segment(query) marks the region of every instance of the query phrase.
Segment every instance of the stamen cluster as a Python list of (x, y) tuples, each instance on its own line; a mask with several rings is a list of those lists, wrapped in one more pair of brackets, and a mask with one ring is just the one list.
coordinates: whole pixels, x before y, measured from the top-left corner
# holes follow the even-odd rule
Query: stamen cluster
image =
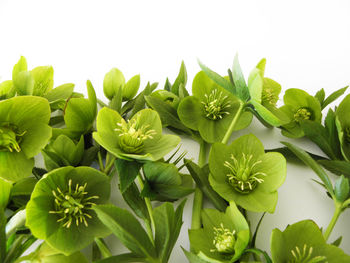
[(155, 134), (156, 136), (156, 131), (152, 129), (149, 129), (150, 125), (139, 125), (139, 119), (132, 119), (127, 122), (123, 119), (116, 125), (119, 127), (114, 130), (119, 132), (120, 139), (119, 144), (122, 150), (128, 153), (141, 153), (145, 145), (143, 144), (146, 139), (152, 139)]
[(234, 162), (225, 161), (224, 164), (225, 167), (229, 168), (231, 173), (227, 174), (228, 182), (233, 186), (235, 190), (243, 194), (247, 194), (254, 190), (258, 184), (263, 182), (265, 180), (261, 177), (266, 177), (266, 173), (260, 172), (255, 172), (254, 167), (262, 162), (260, 161), (252, 162), (253, 155), (247, 155), (244, 153), (242, 153), (242, 156), (239, 161), (235, 158), (233, 154), (231, 154), (231, 158)]
[(219, 227), (214, 227), (214, 234), (215, 236), (213, 240), (213, 244), (215, 247), (215, 249), (212, 249), (211, 252), (215, 252), (216, 251), (222, 253), (233, 253), (234, 251), (234, 246), (236, 241), (235, 236), (235, 230), (231, 231), (223, 226), (222, 222)]
[(272, 89), (268, 88), (264, 89), (263, 89), (262, 93), (262, 97), (261, 98), (262, 102), (267, 103), (273, 106), (275, 106), (278, 100), (278, 96), (274, 93)]
[(214, 120), (222, 119), (225, 116), (223, 115), (227, 115), (231, 114), (227, 111), (231, 106), (231, 104), (228, 98), (228, 96), (224, 96), (223, 92), (222, 91), (218, 91), (218, 89), (213, 89), (209, 95), (205, 94), (205, 101), (200, 102), (204, 105), (204, 107), (205, 113), (207, 118)]
[(91, 219), (92, 217), (88, 212), (95, 203), (91, 201), (100, 197), (96, 196), (88, 196), (88, 192), (85, 191), (87, 184), (82, 185), (76, 184), (74, 189), (72, 186), (72, 180), (70, 179), (68, 183), (68, 191), (64, 192), (58, 187), (55, 192), (53, 189), (52, 193), (55, 198), (55, 210), (48, 212), (51, 214), (56, 214), (60, 216), (57, 222), (62, 222), (64, 227), (69, 228), (74, 221), (77, 227), (82, 222), (87, 228), (88, 224), (87, 219)]
[(289, 263), (327, 263), (326, 258), (325, 256), (318, 256), (312, 257), (313, 249), (314, 248), (310, 246), (308, 249), (308, 247), (305, 243), (302, 250), (297, 246), (292, 250), (291, 249), (291, 253), (294, 259), (288, 262)]
[(12, 126), (13, 125), (5, 124), (7, 125), (0, 126), (0, 151), (5, 151), (14, 152), (12, 151), (20, 152), (21, 150), (19, 144), (22, 140), (22, 136), (26, 133), (26, 131), (22, 132), (18, 132), (16, 127)]
[(294, 115), (294, 117), (295, 121), (299, 123), (300, 122), (303, 120), (307, 120), (311, 119), (312, 115), (312, 114), (309, 109), (305, 108), (302, 108), (298, 109)]

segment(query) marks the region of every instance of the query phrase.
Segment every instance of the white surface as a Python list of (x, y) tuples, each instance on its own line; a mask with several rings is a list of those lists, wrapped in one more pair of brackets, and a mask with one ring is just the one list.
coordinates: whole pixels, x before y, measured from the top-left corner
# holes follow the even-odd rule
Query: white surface
[[(235, 52), (239, 53), (241, 65), (246, 76), (262, 56), (267, 58), (266, 75), (281, 83), (284, 91), (288, 88), (301, 88), (312, 94), (323, 87), (327, 94), (350, 83), (350, 38), (349, 1), (209, 1), (76, 1), (32, 1), (0, 0), (0, 80), (10, 79), (12, 68), (22, 54), (26, 56), (30, 68), (50, 64), (55, 69), (55, 85), (71, 82), (76, 83), (76, 91), (85, 92), (85, 81), (91, 79), (99, 98), (103, 98), (102, 85), (104, 75), (114, 66), (123, 71), (127, 79), (140, 72), (142, 87), (149, 81), (158, 81), (162, 87), (167, 76), (173, 83), (182, 59), (186, 63), (189, 77), (188, 88), (190, 88), (192, 79), (199, 69), (196, 58), (223, 75), (231, 65)], [(333, 213), (332, 203), (321, 188), (310, 180), (316, 176), (309, 169), (289, 164), (286, 182), (280, 189), (278, 205), (275, 213), (265, 217), (257, 241), (258, 247), (269, 251), (269, 241), (271, 230), (276, 227), (284, 229), (287, 225), (303, 219), (311, 218), (324, 228), (328, 225)], [(170, 262), (186, 262), (180, 247), (189, 248), (187, 232), (190, 222), (191, 196), (186, 204), (183, 228)], [(255, 121), (244, 133), (252, 132), (264, 142), (266, 148), (279, 147), (279, 140), (285, 140), (277, 130), (267, 130)], [(344, 235), (341, 247), (350, 254), (350, 235), (349, 230), (350, 212), (346, 211), (339, 220), (330, 239), (332, 241), (340, 235)], [(188, 157), (198, 158), (198, 146), (187, 139), (183, 139), (184, 147), (190, 151)], [(292, 141), (319, 153), (317, 148), (306, 144), (302, 139)], [(122, 244), (111, 240), (117, 252), (122, 250)], [(250, 213), (249, 218), (255, 222), (259, 215)]]

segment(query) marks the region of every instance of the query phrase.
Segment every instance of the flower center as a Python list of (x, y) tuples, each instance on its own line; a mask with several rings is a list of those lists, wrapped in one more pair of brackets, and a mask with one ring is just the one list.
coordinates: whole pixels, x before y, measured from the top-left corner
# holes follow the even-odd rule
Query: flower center
[(91, 219), (92, 217), (88, 212), (95, 203), (90, 201), (99, 198), (98, 196), (86, 196), (89, 194), (85, 190), (87, 184), (86, 182), (83, 186), (76, 183), (75, 188), (72, 188), (72, 180), (70, 179), (68, 183), (68, 191), (64, 192), (57, 186), (57, 192), (53, 189), (52, 193), (55, 198), (55, 210), (48, 212), (51, 214), (56, 214), (60, 216), (60, 219), (57, 220), (57, 222), (62, 222), (64, 227), (69, 228), (74, 220), (77, 227), (82, 222), (87, 228), (88, 224), (87, 219)]
[(232, 163), (228, 161), (224, 161), (224, 166), (230, 169), (230, 173), (227, 174), (228, 182), (233, 186), (235, 190), (243, 194), (248, 194), (256, 188), (258, 184), (263, 182), (265, 180), (261, 177), (266, 177), (266, 174), (262, 172), (254, 172), (253, 170), (255, 166), (262, 162), (260, 161), (252, 162), (253, 155), (247, 155), (242, 152), (242, 156), (239, 161), (231, 154)]
[(121, 122), (117, 123), (118, 127), (114, 131), (118, 131), (120, 136), (119, 145), (122, 150), (127, 153), (141, 153), (144, 147), (144, 141), (147, 139), (152, 139), (154, 134), (156, 136), (156, 131), (152, 129), (149, 129), (150, 125), (139, 125), (138, 120), (134, 119), (127, 122), (123, 119), (121, 119)]
[(312, 112), (307, 108), (301, 108), (299, 109), (298, 109), (294, 115), (294, 117), (295, 121), (299, 123), (303, 120), (308, 120), (312, 118)]
[(236, 240), (234, 234), (235, 236), (235, 230), (231, 231), (223, 226), (222, 222), (218, 228), (214, 227), (214, 234), (215, 236), (213, 240), (213, 245), (216, 247), (213, 249), (211, 249), (211, 253), (216, 251), (220, 253), (234, 253), (234, 247)]
[(205, 94), (205, 101), (200, 102), (204, 105), (204, 107), (205, 113), (207, 118), (214, 120), (222, 119), (224, 115), (228, 115), (231, 114), (227, 111), (231, 106), (230, 99), (229, 101), (228, 96), (224, 96), (222, 91), (218, 91), (217, 89), (213, 89), (209, 95)]
[(261, 101), (262, 99), (262, 104), (269, 104), (273, 106), (275, 106), (278, 100), (278, 96), (274, 93), (272, 89), (268, 88), (262, 90), (262, 94)]
[(0, 151), (7, 151), (14, 152), (12, 151), (20, 152), (21, 150), (19, 144), (22, 140), (22, 136), (26, 133), (26, 131), (22, 132), (21, 134), (16, 127), (9, 124), (4, 124), (6, 125), (0, 126)]
[(312, 256), (313, 250), (313, 249), (310, 245), (309, 249), (305, 243), (302, 250), (297, 246), (292, 250), (291, 251), (293, 258), (292, 260), (288, 261), (288, 263), (319, 263), (317, 262), (327, 263), (326, 258), (325, 256)]

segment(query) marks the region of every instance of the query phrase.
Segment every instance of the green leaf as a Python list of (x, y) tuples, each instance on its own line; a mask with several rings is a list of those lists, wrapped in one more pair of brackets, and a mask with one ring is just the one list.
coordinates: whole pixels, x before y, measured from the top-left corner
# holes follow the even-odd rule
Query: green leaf
[(336, 124), (336, 117), (335, 112), (331, 109), (329, 109), (326, 117), (324, 121), (324, 125), (327, 131), (328, 136), (328, 140), (333, 152), (335, 155), (337, 159), (342, 159), (342, 155), (341, 151), (339, 138), (337, 129)]
[(18, 94), (23, 96), (24, 95), (31, 95), (33, 94), (34, 86), (34, 79), (31, 73), (27, 71), (20, 71), (13, 80), (13, 83)]
[(318, 164), (319, 163), (325, 168), (329, 171), (337, 175), (343, 175), (348, 178), (350, 179), (350, 163), (345, 161), (335, 160), (318, 160)]
[(34, 166), (34, 158), (32, 158), (28, 159), (25, 155), (23, 151), (22, 151), (18, 153), (16, 152), (12, 153), (8, 152), (0, 152), (0, 174), (1, 178), (14, 182), (31, 175), (31, 172)]
[(135, 75), (128, 81), (122, 89), (122, 96), (124, 101), (133, 99), (137, 93), (139, 89), (140, 85), (140, 75)]
[(143, 257), (147, 257), (149, 259), (153, 259), (157, 256), (155, 248), (152, 244), (147, 234), (137, 219), (128, 211), (117, 207), (112, 205), (99, 205), (92, 207), (97, 214), (100, 220), (111, 230), (114, 235), (118, 237), (123, 244), (129, 249), (136, 254)]
[(115, 162), (115, 167), (119, 176), (120, 184), (120, 190), (123, 194), (134, 181), (137, 176), (142, 165), (142, 164), (135, 161), (129, 161), (121, 159), (117, 159)]
[(171, 85), (172, 86), (168, 78), (167, 78), (164, 86), (164, 90), (169, 91), (170, 93), (171, 89)]
[(6, 207), (9, 200), (10, 195), (12, 187), (12, 183), (9, 182), (5, 180), (0, 177), (0, 210), (2, 210)]
[(314, 97), (320, 102), (320, 105), (322, 105), (324, 101), (325, 97), (325, 92), (323, 88), (317, 92)]
[(122, 88), (125, 84), (125, 79), (123, 74), (119, 69), (115, 68), (113, 68), (105, 75), (103, 83), (103, 90), (106, 97), (110, 100), (113, 98), (119, 88)]
[(333, 245), (339, 247), (339, 245), (340, 245), (342, 240), (342, 236), (340, 236), (340, 237), (336, 239), (336, 240), (331, 243)]
[(179, 88), (181, 84), (184, 86), (186, 86), (187, 80), (187, 73), (186, 68), (183, 60), (181, 64), (180, 70), (176, 79), (174, 83), (171, 87), (171, 92), (177, 95), (178, 97), (179, 93)]
[(155, 83), (151, 84), (148, 82), (146, 87), (145, 88), (135, 99), (135, 101), (130, 118), (136, 114), (136, 113), (145, 108), (145, 102), (146, 104), (145, 96), (150, 95), (153, 91), (158, 85), (158, 83)]
[(1, 206), (0, 208), (0, 262), (4, 262), (6, 255), (6, 241), (7, 241), (5, 232), (6, 222), (7, 221), (5, 215), (4, 210)]
[(249, 92), (248, 87), (245, 81), (238, 59), (238, 55), (236, 53), (233, 63), (232, 73), (233, 75), (233, 79), (236, 89), (236, 93), (238, 97), (244, 101), (248, 101), (249, 99)]
[(259, 103), (255, 101), (250, 101), (250, 102), (261, 117), (269, 124), (276, 127), (281, 126), (282, 124), (281, 120), (270, 111)]
[(229, 92), (233, 94), (236, 94), (234, 85), (226, 79), (210, 69), (203, 64), (198, 60), (199, 65), (206, 75), (217, 84), (225, 89)]
[(38, 96), (43, 96), (47, 94), (53, 87), (53, 77), (54, 71), (52, 67), (53, 66), (42, 66), (34, 68), (31, 72), (34, 80), (34, 82), (33, 95)]
[(8, 80), (0, 83), (0, 100), (5, 99), (7, 99), (13, 97), (15, 95), (16, 91), (12, 80)]
[(263, 87), (263, 80), (261, 76), (261, 73), (259, 69), (255, 68), (256, 69), (253, 69), (249, 76), (248, 81), (248, 86), (249, 92), (251, 99), (252, 100), (258, 103), (261, 103), (261, 98)]
[(342, 203), (343, 202), (348, 198), (349, 194), (349, 180), (342, 175), (340, 175), (342, 176), (335, 181), (334, 190), (335, 196), (338, 201)]
[(190, 263), (211, 263), (208, 261), (206, 261), (195, 254), (185, 250), (183, 247), (182, 249)]
[(109, 104), (108, 106), (112, 109), (118, 112), (121, 112), (122, 102), (122, 97), (123, 91), (122, 93), (122, 88), (119, 87), (116, 92), (112, 99), (111, 99)]
[(185, 133), (186, 134), (190, 135), (191, 133), (190, 129), (187, 128), (179, 119), (177, 111), (172, 106), (158, 98), (153, 96), (145, 96), (146, 101), (149, 106), (153, 109), (157, 111), (160, 117), (162, 123), (165, 127), (168, 126), (172, 127)]
[(149, 215), (145, 201), (141, 196), (139, 190), (134, 182), (122, 193), (123, 198), (125, 201), (134, 212), (137, 216), (145, 220), (150, 220)]
[(213, 204), (218, 210), (222, 212), (226, 210), (227, 204), (225, 200), (219, 196), (217, 192), (215, 192), (209, 183), (208, 177), (209, 175), (209, 167), (210, 166), (206, 165), (202, 168), (201, 168), (196, 164), (190, 160), (188, 159), (184, 159), (184, 162), (193, 179), (196, 183), (197, 187), (199, 187), (206, 197), (210, 199)]
[(20, 72), (27, 71), (27, 62), (25, 57), (21, 56), (19, 60), (15, 66), (14, 67), (12, 73), (12, 80), (13, 80), (17, 77)]
[(300, 123), (300, 124), (303, 130), (306, 137), (307, 137), (313, 142), (327, 155), (332, 159), (336, 159), (336, 156), (329, 141), (329, 135), (325, 127), (324, 127), (319, 123), (312, 121), (305, 120)]
[(345, 87), (340, 89), (336, 91), (331, 94), (325, 99), (321, 105), (321, 109), (323, 109), (338, 98), (344, 94), (348, 87), (348, 86)]
[(182, 218), (183, 210), (186, 200), (184, 200), (177, 208), (175, 212), (172, 203), (165, 203), (158, 207), (154, 209), (153, 213), (154, 217), (155, 227), (155, 244), (157, 251), (159, 257), (162, 263), (167, 263), (179, 235), (182, 224), (183, 223)]
[(75, 85), (71, 83), (67, 83), (62, 85), (61, 85), (49, 91), (44, 97), (51, 103), (55, 101), (62, 100), (60, 99), (67, 100), (73, 93), (74, 87)]
[(301, 160), (313, 170), (323, 182), (328, 192), (333, 196), (334, 196), (333, 187), (331, 182), (328, 176), (318, 163), (306, 152), (300, 148), (287, 142), (280, 142), (286, 146)]

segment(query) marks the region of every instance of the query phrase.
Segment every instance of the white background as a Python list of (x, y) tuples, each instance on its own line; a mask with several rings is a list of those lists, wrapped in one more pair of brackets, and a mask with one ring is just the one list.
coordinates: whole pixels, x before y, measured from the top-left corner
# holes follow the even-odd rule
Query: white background
[[(12, 68), (22, 54), (27, 57), (29, 68), (41, 65), (53, 65), (55, 72), (55, 86), (71, 81), (76, 84), (76, 91), (85, 92), (85, 83), (87, 79), (91, 80), (99, 97), (105, 100), (102, 90), (103, 76), (113, 67), (118, 67), (128, 79), (134, 75), (140, 73), (142, 86), (146, 85), (147, 81), (159, 82), (162, 87), (167, 76), (173, 82), (177, 74), (181, 61), (185, 61), (189, 76), (188, 89), (190, 89), (193, 77), (199, 70), (197, 58), (221, 74), (226, 74), (236, 52), (239, 53), (241, 65), (246, 76), (262, 57), (267, 57), (266, 75), (281, 83), (283, 90), (290, 88), (301, 88), (312, 94), (324, 87), (326, 94), (350, 84), (350, 1), (196, 1), (103, 1), (32, 1), (0, 0), (0, 81), (10, 79)], [(326, 228), (333, 214), (332, 201), (326, 197), (324, 190), (310, 180), (317, 177), (305, 167), (288, 164), (287, 179), (279, 191), (279, 199), (276, 212), (265, 217), (257, 242), (259, 248), (269, 251), (270, 230), (277, 227), (283, 230), (287, 225), (303, 219), (314, 219), (321, 227)], [(282, 137), (278, 130), (269, 130), (254, 121), (250, 128), (233, 136), (252, 132), (262, 140), (266, 148), (280, 147), (279, 141), (288, 139)], [(179, 246), (189, 248), (187, 232), (190, 222), (192, 195), (186, 205), (182, 232), (170, 262), (187, 262)], [(329, 241), (343, 235), (342, 248), (350, 254), (350, 235), (349, 230), (350, 212), (346, 211), (341, 216)], [(197, 158), (199, 147), (188, 139), (183, 140), (184, 147), (190, 151), (187, 157)], [(317, 148), (300, 139), (292, 141), (316, 153), (320, 153)], [(121, 244), (110, 238), (115, 253), (124, 250)], [(250, 213), (249, 217), (254, 223), (260, 215)]]

